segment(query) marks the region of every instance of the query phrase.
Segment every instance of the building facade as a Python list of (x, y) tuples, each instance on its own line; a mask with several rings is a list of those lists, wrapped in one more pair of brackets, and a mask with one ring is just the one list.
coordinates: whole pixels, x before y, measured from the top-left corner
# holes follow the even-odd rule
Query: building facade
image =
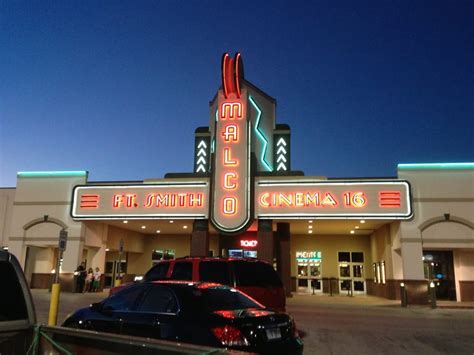
[(105, 273), (104, 286), (110, 286), (119, 276), (127, 280), (146, 272), (152, 264), (160, 260), (191, 255), (202, 256), (256, 257), (272, 263), (284, 281), (288, 296), (293, 292), (358, 294), (371, 294), (393, 299), (400, 298), (400, 284), (404, 283), (409, 303), (427, 303), (430, 282), (434, 285), (438, 298), (462, 301), (474, 301), (474, 163), (420, 164), (399, 164), (397, 179), (332, 179), (324, 177), (310, 177), (291, 169), (291, 134), (289, 125), (275, 123), (275, 100), (244, 79), (240, 54), (231, 59), (226, 53), (222, 60), (222, 84), (210, 105), (209, 126), (196, 129), (193, 173), (169, 173), (163, 179), (148, 179), (138, 182), (92, 182), (85, 171), (55, 172), (18, 172), (16, 188), (0, 188), (0, 228), (3, 246), (19, 258), (31, 287), (48, 287), (58, 258), (58, 240), (61, 229), (68, 232), (67, 247), (60, 262), (61, 282), (70, 290), (74, 271), (81, 262), (86, 262), (87, 267), (100, 267)]

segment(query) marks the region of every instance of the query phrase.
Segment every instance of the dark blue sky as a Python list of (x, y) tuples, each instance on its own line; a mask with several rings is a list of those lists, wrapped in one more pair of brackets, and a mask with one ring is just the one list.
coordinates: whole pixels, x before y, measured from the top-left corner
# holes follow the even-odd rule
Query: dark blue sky
[(208, 103), (220, 85), (220, 61), (222, 53), (240, 51), (244, 61), (246, 78), (277, 100), (277, 123), (288, 123), (292, 129), (292, 167), (309, 175), (323, 175), (331, 177), (366, 177), (395, 176), (397, 163), (426, 162), (461, 162), (474, 160), (473, 126), (474, 108), (474, 5), (474, 1), (297, 1), (275, 2), (169, 1), (1, 1), (0, 7), (0, 186), (15, 186), (17, 171), (44, 170), (88, 170), (90, 180), (136, 180), (162, 176), (167, 172), (191, 172), (193, 167), (194, 129), (208, 124)]

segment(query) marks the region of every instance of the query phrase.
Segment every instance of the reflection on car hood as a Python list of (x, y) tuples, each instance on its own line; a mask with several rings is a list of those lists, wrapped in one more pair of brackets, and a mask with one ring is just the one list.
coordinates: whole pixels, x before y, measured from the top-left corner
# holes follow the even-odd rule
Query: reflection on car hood
[(274, 314), (275, 314), (275, 312), (263, 309), (251, 308), (247, 309), (233, 310), (222, 310), (214, 311), (213, 313), (222, 317), (227, 318), (233, 319), (237, 318), (256, 317), (261, 317), (268, 316)]

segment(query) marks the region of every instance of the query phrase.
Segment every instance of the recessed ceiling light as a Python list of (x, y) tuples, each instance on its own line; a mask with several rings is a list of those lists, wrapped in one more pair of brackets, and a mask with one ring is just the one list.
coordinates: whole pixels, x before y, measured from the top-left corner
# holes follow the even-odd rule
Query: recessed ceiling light
[(123, 223), (126, 224), (128, 223), (128, 220), (124, 220)]
[(144, 225), (140, 227), (142, 228), (140, 229), (146, 229), (146, 226)]
[(314, 232), (312, 230), (308, 230), (308, 233), (311, 234)]
[(355, 229), (359, 229), (360, 227), (359, 226), (355, 226)]
[(314, 227), (311, 225), (307, 227), (309, 228), (307, 229), (312, 229)]
[(360, 220), (360, 223), (363, 223), (361, 224), (365, 223), (365, 220)]
[(174, 220), (170, 220), (169, 223), (174, 223)]
[(188, 227), (189, 226), (185, 225), (184, 224), (183, 229), (187, 229)]
[(309, 220), (308, 223), (311, 223), (309, 224), (313, 223), (313, 220)]
[(108, 248), (105, 249), (106, 253), (107, 252), (111, 250)]
[(350, 233), (353, 234), (356, 232), (353, 230), (351, 230)]
[(156, 234), (157, 232), (158, 234), (162, 232), (160, 230), (156, 230)]

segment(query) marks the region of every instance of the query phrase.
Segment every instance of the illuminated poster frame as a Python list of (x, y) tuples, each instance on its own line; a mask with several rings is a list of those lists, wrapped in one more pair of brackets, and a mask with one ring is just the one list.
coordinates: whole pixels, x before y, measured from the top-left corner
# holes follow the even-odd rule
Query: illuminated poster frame
[(76, 220), (89, 220), (162, 219), (207, 219), (209, 214), (209, 180), (178, 182), (169, 181), (150, 184), (104, 185), (78, 185), (74, 187), (72, 194), (71, 217)]
[[(380, 180), (368, 181), (354, 180), (348, 181), (341, 180), (327, 181), (304, 179), (279, 179), (271, 180), (267, 178), (255, 181), (255, 218), (262, 219), (306, 219), (310, 218), (331, 219), (409, 219), (413, 217), (411, 190), (409, 182), (404, 180)], [(284, 207), (271, 205), (272, 194), (279, 194), (286, 189), (292, 191), (293, 195), (302, 194), (294, 191), (313, 191), (312, 198), (316, 193), (321, 192), (318, 207), (300, 205), (293, 207)], [(375, 190), (369, 192), (378, 195), (377, 206), (371, 206), (371, 213), (365, 208), (368, 202), (367, 193), (367, 188)]]

